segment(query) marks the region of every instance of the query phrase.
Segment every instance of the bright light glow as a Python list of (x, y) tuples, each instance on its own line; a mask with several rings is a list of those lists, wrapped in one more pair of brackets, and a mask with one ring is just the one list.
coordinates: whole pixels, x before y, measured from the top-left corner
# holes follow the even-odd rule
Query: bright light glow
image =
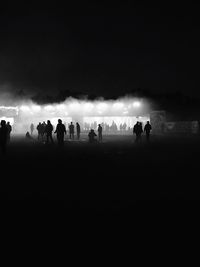
[(120, 102), (117, 102), (113, 104), (113, 107), (116, 109), (120, 109), (124, 107), (124, 104)]
[(79, 110), (81, 107), (81, 106), (78, 102), (74, 102), (74, 103), (69, 104), (69, 109), (74, 112), (79, 111)]
[(0, 106), (0, 111), (1, 109), (10, 110), (18, 110), (18, 107), (6, 106)]
[(5, 122), (10, 122), (10, 125), (13, 125), (14, 123), (14, 118), (10, 117), (0, 117), (0, 121), (3, 120), (7, 121)]
[(67, 129), (68, 125), (72, 120), (72, 118), (70, 117), (63, 117), (65, 118), (61, 117), (55, 117), (50, 120), (52, 124), (53, 126), (54, 124), (54, 128), (57, 124), (58, 123), (58, 119), (61, 119), (62, 120), (62, 124), (63, 122), (66, 126)]
[(44, 107), (44, 110), (49, 112), (54, 111), (55, 108), (51, 105), (48, 105)]
[(62, 104), (58, 104), (57, 106), (56, 104), (56, 109), (60, 111), (64, 111), (66, 109), (66, 105)]
[(29, 112), (30, 111), (30, 107), (25, 105), (22, 105), (20, 108), (21, 111), (24, 112)]
[(136, 107), (137, 108), (141, 106), (141, 103), (139, 101), (135, 101), (134, 103), (133, 101), (133, 107)]
[(12, 113), (13, 111), (13, 114), (18, 115), (19, 109), (18, 107), (10, 106), (0, 106), (0, 111), (4, 112), (8, 112), (7, 111)]
[(93, 104), (88, 102), (88, 103), (83, 104), (83, 107), (84, 111), (89, 112), (93, 109), (94, 105)]
[(36, 113), (41, 111), (41, 107), (38, 105), (32, 105), (32, 107), (31, 108), (33, 112), (37, 112)]
[(129, 126), (132, 129), (134, 125), (138, 120), (143, 123), (143, 125), (149, 120), (150, 120), (149, 116), (142, 116), (138, 117), (134, 116), (105, 116), (101, 117), (85, 117), (83, 118), (83, 122), (84, 124), (87, 123), (92, 127), (95, 125), (101, 124), (108, 124), (110, 127), (114, 121), (117, 126), (118, 131), (120, 128), (120, 124), (126, 124), (127, 130)]
[(108, 107), (109, 106), (105, 103), (104, 102), (97, 104), (97, 107), (98, 111), (102, 111), (101, 112), (106, 110)]
[[(13, 107), (12, 105), (5, 106), (5, 100), (0, 107), (0, 116), (9, 118), (17, 116), (15, 127), (17, 123), (22, 124), (21, 128), (17, 126), (15, 129), (20, 129), (20, 131), (30, 131), (30, 125), (32, 122), (36, 126), (40, 122), (51, 120), (53, 125), (55, 127), (59, 118), (68, 123), (68, 121), (78, 122), (83, 123), (83, 118), (88, 118), (88, 121), (94, 121), (95, 118), (98, 118), (97, 122), (100, 123), (103, 121), (110, 123), (115, 119), (118, 126), (125, 121), (128, 125), (132, 125), (134, 120), (124, 118), (134, 117), (142, 115), (143, 119), (145, 115), (150, 113), (149, 105), (146, 100), (143, 99), (139, 102), (137, 98), (125, 97), (115, 100), (106, 100), (100, 99), (92, 101), (82, 99), (67, 98), (64, 102), (60, 103), (47, 104), (41, 105), (36, 104), (30, 100), (19, 102), (12, 102), (14, 103)], [(19, 116), (18, 115), (18, 110), (20, 111)]]

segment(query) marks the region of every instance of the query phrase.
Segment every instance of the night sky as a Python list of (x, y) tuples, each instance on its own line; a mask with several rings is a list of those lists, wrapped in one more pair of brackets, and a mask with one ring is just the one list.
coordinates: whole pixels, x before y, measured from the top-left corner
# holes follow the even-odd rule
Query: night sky
[(46, 95), (56, 94), (60, 91), (68, 90), (73, 96), (77, 93), (109, 97), (124, 95), (133, 89), (138, 88), (160, 93), (179, 91), (190, 96), (200, 96), (199, 85), (199, 61), (200, 57), (199, 50), (200, 43), (199, 38), (199, 5), (187, 5), (182, 2), (180, 6), (174, 6), (173, 2), (166, 2), (159, 5), (145, 4), (137, 4), (132, 1), (125, 3), (116, 2), (116, 5), (91, 4), (85, 2), (81, 5), (76, 3), (64, 6), (56, 5), (56, 1), (44, 6), (37, 6), (36, 3), (20, 6), (19, 4), (2, 6), (0, 12), (0, 84), (9, 86), (14, 92), (22, 89), (26, 93)]

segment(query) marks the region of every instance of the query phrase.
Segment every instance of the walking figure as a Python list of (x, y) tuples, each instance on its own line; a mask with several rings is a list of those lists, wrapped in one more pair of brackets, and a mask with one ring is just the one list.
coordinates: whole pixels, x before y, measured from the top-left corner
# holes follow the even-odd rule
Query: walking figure
[(49, 138), (52, 144), (54, 143), (53, 140), (52, 136), (53, 126), (50, 121), (51, 120), (47, 120), (47, 124), (45, 128), (46, 138), (46, 142), (48, 145), (49, 142)]
[(6, 125), (6, 121), (5, 120), (1, 120), (0, 135), (0, 145), (2, 152), (2, 154), (6, 154), (6, 147), (8, 139), (8, 129)]
[(102, 127), (99, 123), (98, 126), (98, 139), (100, 143), (102, 140)]
[(30, 126), (31, 134), (32, 136), (33, 134), (34, 128), (34, 124), (32, 122)]
[(150, 132), (152, 129), (151, 125), (149, 121), (148, 120), (144, 128), (144, 132), (146, 133), (146, 140), (149, 141), (150, 136)]
[(8, 131), (7, 132), (7, 138), (8, 144), (10, 141), (10, 136), (12, 129), (12, 125), (11, 127), (10, 122), (7, 122), (6, 126)]
[(79, 141), (80, 137), (80, 126), (78, 122), (77, 121), (76, 126), (77, 138)]
[(66, 136), (66, 129), (64, 124), (62, 124), (62, 120), (60, 119), (58, 119), (58, 123), (56, 127), (56, 131), (54, 133), (58, 134), (57, 135), (58, 144), (59, 146), (63, 146), (64, 144), (64, 133)]
[(73, 139), (74, 141), (74, 126), (72, 121), (70, 125), (69, 124), (69, 129), (70, 139)]
[(138, 142), (141, 141), (141, 135), (143, 131), (142, 128), (142, 123), (138, 122), (134, 125), (133, 132), (134, 133), (136, 134), (136, 140), (134, 141)]

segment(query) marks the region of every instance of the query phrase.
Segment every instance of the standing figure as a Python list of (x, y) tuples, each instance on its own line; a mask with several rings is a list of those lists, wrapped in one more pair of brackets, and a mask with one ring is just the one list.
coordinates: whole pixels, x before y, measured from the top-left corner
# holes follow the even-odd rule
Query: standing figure
[(5, 120), (1, 120), (0, 135), (0, 146), (3, 154), (6, 154), (6, 149), (8, 134), (8, 129), (6, 125), (6, 121)]
[(77, 121), (76, 126), (77, 138), (79, 141), (80, 137), (80, 126), (78, 122)]
[(98, 141), (94, 138), (97, 136), (93, 129), (91, 129), (88, 135), (89, 139), (90, 144), (91, 143), (95, 143), (93, 142)]
[(99, 123), (98, 126), (98, 139), (100, 143), (102, 140), (102, 127)]
[(127, 125), (125, 122), (123, 125), (123, 130), (126, 131)]
[(41, 122), (39, 122), (39, 125), (38, 123), (36, 130), (37, 128), (38, 134), (38, 140), (42, 139), (42, 127), (43, 129)]
[(46, 125), (46, 124), (44, 120), (41, 126), (41, 132), (42, 140), (44, 143), (45, 140), (46, 131), (45, 133)]
[(53, 126), (50, 121), (51, 120), (47, 120), (47, 124), (45, 128), (46, 138), (47, 145), (49, 142), (49, 138), (50, 140), (53, 145), (53, 140), (52, 136)]
[(58, 144), (59, 146), (63, 146), (64, 144), (64, 133), (66, 136), (66, 129), (64, 124), (62, 124), (62, 120), (60, 119), (58, 119), (58, 123), (56, 127), (56, 131), (54, 133), (58, 134), (57, 135)]
[(152, 129), (151, 125), (149, 121), (148, 120), (144, 128), (144, 132), (146, 133), (146, 140), (149, 141), (150, 136), (150, 132)]
[(134, 125), (133, 132), (134, 133), (136, 134), (136, 140), (134, 141), (138, 142), (141, 141), (141, 135), (143, 131), (142, 128), (142, 124), (139, 122), (138, 122)]
[(10, 142), (10, 136), (12, 129), (12, 125), (11, 127), (10, 122), (7, 122), (6, 126), (8, 131), (7, 132), (7, 141)]
[(32, 122), (30, 126), (31, 135), (33, 135), (34, 128), (34, 124)]
[(73, 139), (74, 141), (74, 126), (72, 121), (70, 125), (69, 124), (69, 129), (70, 139)]

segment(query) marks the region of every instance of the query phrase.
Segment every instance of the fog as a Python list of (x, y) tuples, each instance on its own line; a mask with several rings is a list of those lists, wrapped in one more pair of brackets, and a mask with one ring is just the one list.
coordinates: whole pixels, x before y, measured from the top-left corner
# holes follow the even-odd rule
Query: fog
[(78, 99), (71, 97), (67, 98), (64, 102), (40, 105), (29, 99), (21, 99), (12, 95), (13, 94), (4, 92), (0, 96), (0, 118), (10, 122), (13, 126), (13, 132), (20, 133), (30, 130), (30, 125), (32, 122), (35, 126), (40, 122), (50, 120), (55, 127), (59, 118), (63, 120), (66, 124), (70, 123), (71, 121), (76, 122), (78, 121), (82, 126), (84, 122), (91, 122), (96, 121), (99, 123), (105, 122), (111, 124), (114, 120), (118, 125), (125, 122), (131, 125), (138, 117), (141, 120), (148, 120), (152, 106), (147, 99), (130, 96), (122, 97), (116, 100), (104, 100), (102, 97), (93, 101), (85, 99)]

